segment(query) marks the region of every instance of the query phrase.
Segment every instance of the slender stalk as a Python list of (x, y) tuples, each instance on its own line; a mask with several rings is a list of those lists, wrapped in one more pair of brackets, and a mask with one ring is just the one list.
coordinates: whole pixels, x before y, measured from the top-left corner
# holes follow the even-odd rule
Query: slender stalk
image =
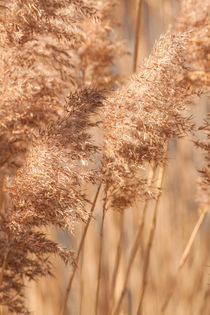
[(179, 272), (183, 267), (188, 257), (194, 241), (201, 225), (204, 219), (207, 212), (204, 208), (201, 212), (200, 216), (199, 216), (191, 235), (180, 260), (174, 277), (174, 283), (169, 292), (161, 308), (161, 313), (164, 314), (173, 295), (176, 287), (176, 281), (177, 275)]
[(141, 5), (142, 1), (140, 0), (138, 0), (137, 3), (137, 16), (136, 20), (135, 39), (134, 55), (133, 64), (133, 72), (135, 73), (137, 69), (138, 61), (138, 49), (139, 45), (140, 31), (141, 12)]
[(161, 314), (165, 314), (165, 312), (169, 303), (169, 300), (170, 302), (172, 296), (173, 296), (175, 284), (174, 283), (175, 280), (174, 280), (171, 286), (171, 287), (168, 292), (165, 301), (164, 299), (164, 303), (162, 305), (161, 310)]
[[(129, 261), (124, 282), (122, 291), (120, 297), (116, 306), (114, 310), (114, 315), (116, 315), (119, 313), (122, 301), (124, 297), (126, 291), (126, 287), (132, 265), (138, 248), (138, 244), (144, 224), (144, 219), (147, 206), (146, 202), (143, 209), (142, 219), (134, 242)], [(136, 20), (135, 37), (134, 57), (133, 60), (133, 72), (135, 73), (137, 69), (138, 59), (138, 54), (140, 31), (141, 9), (141, 0), (137, 0), (137, 16)], [(119, 269), (119, 265), (121, 253), (121, 245), (123, 233), (123, 231), (121, 228), (121, 233), (120, 238), (118, 244), (117, 251), (115, 268), (114, 270), (112, 284), (112, 289), (113, 295), (115, 289), (117, 274)], [(111, 302), (111, 309), (113, 307)]]
[(99, 314), (98, 313), (99, 293), (100, 295), (100, 282), (101, 276), (102, 264), (103, 246), (104, 227), (104, 225), (106, 212), (107, 194), (107, 186), (105, 190), (105, 195), (103, 207), (102, 222), (101, 221), (100, 237), (99, 254), (99, 266), (98, 270), (97, 285), (96, 295), (95, 310), (95, 315)]
[[(141, 315), (142, 313), (142, 307), (143, 301), (145, 294), (147, 286), (147, 281), (148, 269), (150, 260), (151, 252), (155, 234), (156, 229), (157, 217), (157, 212), (160, 198), (161, 194), (161, 189), (163, 181), (165, 166), (165, 156), (164, 159), (162, 166), (160, 167), (157, 186), (159, 188), (159, 192), (157, 198), (155, 202), (154, 214), (153, 215), (151, 230), (150, 230), (148, 246), (146, 254), (144, 268), (143, 272), (142, 285), (142, 289), (140, 297), (139, 306), (138, 305), (137, 315)], [(166, 148), (166, 152), (167, 154), (167, 150)]]
[[(0, 288), (1, 288), (3, 281), (4, 276), (4, 272), (6, 267), (9, 251), (8, 250), (4, 255), (4, 257), (1, 269), (0, 278)], [(1, 315), (3, 315), (4, 311), (3, 306), (2, 304), (0, 309), (1, 311)]]
[(110, 291), (109, 296), (109, 314), (111, 310), (112, 310), (114, 301), (114, 296), (116, 284), (116, 281), (118, 273), (121, 257), (122, 250), (123, 236), (123, 224), (124, 212), (121, 212), (120, 215), (120, 224), (119, 222), (120, 230), (120, 234), (117, 245), (117, 250), (115, 258), (115, 262), (113, 272), (111, 283)]
[(114, 315), (118, 315), (120, 311), (122, 302), (124, 297), (127, 290), (127, 285), (131, 270), (136, 254), (139, 247), (139, 244), (141, 237), (144, 225), (146, 210), (147, 210), (148, 202), (145, 202), (144, 208), (143, 209), (141, 222), (138, 229), (133, 245), (131, 251), (129, 258), (129, 260), (125, 275), (123, 286), (120, 297), (113, 313)]
[(200, 216), (199, 216), (194, 228), (187, 244), (184, 251), (179, 263), (178, 268), (178, 270), (182, 268), (189, 255), (190, 249), (191, 251), (192, 246), (197, 234), (200, 227), (204, 219), (206, 213), (206, 209), (203, 209), (201, 212)]
[(81, 252), (81, 259), (80, 270), (81, 268), (80, 277), (80, 305), (79, 314), (82, 315), (83, 300), (84, 294), (84, 284), (83, 271), (84, 257), (85, 245), (85, 241)]
[[(120, 297), (113, 313), (114, 315), (118, 315), (120, 311), (122, 302), (124, 297), (127, 290), (127, 285), (131, 270), (136, 254), (138, 250), (142, 233), (144, 226), (145, 219), (146, 213), (148, 206), (148, 200), (146, 200), (142, 211), (142, 215), (140, 220), (138, 229), (134, 242), (132, 246), (131, 251), (129, 258), (128, 265), (126, 270), (125, 275), (123, 286)], [(149, 183), (154, 180), (155, 175), (155, 171), (156, 167), (152, 168), (151, 172), (149, 176)]]
[[(202, 304), (198, 313), (199, 314), (204, 315), (202, 314), (206, 314), (209, 312), (207, 312), (209, 297), (210, 299), (210, 288), (209, 286), (206, 290), (202, 303)], [(206, 313), (205, 311), (206, 309)]]
[(77, 255), (75, 261), (75, 266), (73, 267), (73, 271), (70, 277), (68, 285), (66, 291), (63, 303), (61, 308), (60, 315), (64, 315), (68, 299), (71, 289), (73, 280), (77, 269), (77, 266), (82, 248), (83, 248), (84, 241), (87, 233), (88, 228), (92, 218), (92, 214), (95, 208), (99, 193), (101, 188), (101, 184), (100, 184), (97, 189), (95, 197), (91, 208), (89, 217), (84, 230), (79, 246), (77, 253)]
[(9, 251), (7, 251), (4, 255), (3, 263), (2, 266), (0, 276), (0, 288), (3, 282), (4, 272), (6, 267), (8, 255), (9, 253)]

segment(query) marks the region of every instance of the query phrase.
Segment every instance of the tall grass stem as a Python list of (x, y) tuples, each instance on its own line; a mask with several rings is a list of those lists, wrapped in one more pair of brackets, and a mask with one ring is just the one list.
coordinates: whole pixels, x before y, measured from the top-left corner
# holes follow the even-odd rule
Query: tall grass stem
[(141, 315), (142, 313), (142, 307), (145, 294), (147, 286), (147, 279), (149, 267), (151, 253), (154, 239), (155, 235), (157, 220), (157, 213), (160, 199), (161, 195), (161, 192), (163, 181), (165, 169), (165, 162), (167, 154), (168, 147), (168, 143), (166, 144), (165, 155), (162, 164), (159, 170), (158, 178), (157, 187), (159, 190), (159, 192), (155, 202), (155, 206), (152, 221), (152, 223), (149, 235), (149, 239), (146, 254), (144, 267), (143, 274), (141, 289), (140, 299), (137, 312), (137, 315)]
[(141, 10), (142, 2), (141, 0), (137, 0), (137, 16), (136, 21), (135, 38), (135, 42), (134, 53), (133, 72), (135, 73), (137, 71), (138, 61), (138, 51), (140, 35), (140, 31), (141, 15)]
[(104, 229), (104, 225), (106, 212), (107, 194), (107, 186), (105, 189), (105, 196), (103, 206), (102, 220), (101, 224), (100, 235), (99, 254), (99, 264), (98, 268), (97, 285), (96, 295), (95, 310), (95, 315), (99, 314), (98, 313), (98, 308), (100, 293), (100, 282), (101, 278), (102, 264), (103, 246)]
[(0, 288), (3, 282), (4, 272), (6, 267), (8, 255), (10, 253), (7, 251), (4, 256), (3, 262), (0, 275)]
[[(146, 200), (142, 211), (142, 215), (140, 219), (137, 233), (133, 244), (131, 250), (127, 267), (125, 274), (125, 276), (123, 286), (120, 297), (113, 313), (114, 315), (118, 315), (120, 311), (122, 302), (125, 295), (129, 277), (130, 275), (131, 269), (133, 265), (134, 260), (139, 247), (141, 237), (144, 226), (145, 219), (146, 213), (148, 206), (148, 200)], [(153, 181), (154, 180), (156, 167), (153, 167), (149, 175), (149, 183)]]
[(79, 260), (80, 254), (83, 247), (83, 246), (87, 232), (89, 226), (92, 218), (92, 214), (95, 208), (99, 193), (102, 185), (100, 184), (97, 189), (96, 193), (92, 206), (90, 210), (90, 214), (84, 230), (79, 246), (75, 262), (75, 266), (73, 267), (73, 271), (70, 277), (68, 285), (66, 291), (63, 303), (61, 308), (60, 315), (64, 315), (67, 304), (68, 299), (71, 289), (74, 277), (77, 269), (77, 265)]
[(182, 268), (189, 255), (191, 249), (194, 241), (201, 225), (205, 217), (207, 211), (205, 210), (207, 209), (203, 209), (200, 214), (194, 228), (187, 244), (184, 251), (179, 263), (178, 268), (178, 270)]
[(117, 245), (117, 249), (115, 258), (114, 262), (115, 261), (111, 283), (110, 291), (109, 296), (109, 310), (110, 312), (113, 308), (114, 301), (114, 297), (116, 285), (117, 276), (118, 274), (121, 257), (123, 244), (123, 224), (124, 212), (121, 212), (120, 215), (120, 219), (119, 226), (120, 234)]

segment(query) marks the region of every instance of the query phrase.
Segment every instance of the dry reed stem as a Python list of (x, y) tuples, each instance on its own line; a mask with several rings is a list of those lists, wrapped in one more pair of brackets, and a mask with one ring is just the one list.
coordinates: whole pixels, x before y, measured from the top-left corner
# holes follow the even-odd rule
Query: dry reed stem
[[(117, 248), (116, 261), (114, 268), (113, 276), (112, 280), (111, 293), (110, 298), (111, 296), (109, 310), (113, 310), (114, 296), (115, 289), (117, 276), (118, 273), (121, 254), (121, 246), (123, 235), (123, 214), (121, 214), (121, 231), (119, 240)], [(137, 7), (136, 29), (135, 30), (135, 45), (133, 63), (133, 72), (135, 73), (137, 69), (138, 59), (139, 38), (140, 32), (141, 9), (141, 0), (138, 0)], [(114, 311), (114, 313), (119, 311), (124, 296), (126, 291), (126, 287), (131, 268), (132, 263), (135, 257), (135, 253), (133, 257), (132, 250), (131, 253), (130, 260), (129, 262), (124, 283), (123, 290), (122, 290), (120, 298), (116, 307), (116, 311)], [(141, 236), (141, 232), (143, 228), (144, 223), (144, 218), (147, 206), (146, 202), (143, 211), (142, 220), (140, 224), (140, 233), (137, 233), (137, 237), (138, 241)], [(133, 250), (137, 250), (136, 241), (134, 244), (134, 248), (131, 249)]]
[(164, 314), (174, 293), (176, 286), (176, 281), (177, 275), (179, 272), (183, 267), (188, 257), (194, 241), (201, 225), (204, 219), (207, 212), (206, 208), (204, 208), (201, 212), (196, 223), (189, 239), (182, 256), (179, 262), (174, 278), (174, 284), (169, 292), (162, 306), (161, 310), (161, 314)]
[(105, 189), (105, 196), (103, 206), (102, 220), (101, 224), (100, 235), (99, 255), (99, 264), (98, 268), (97, 285), (96, 295), (95, 308), (95, 315), (99, 314), (98, 313), (99, 293), (100, 295), (100, 282), (101, 276), (102, 264), (103, 246), (104, 227), (105, 217), (107, 211), (106, 207), (107, 201), (107, 186)]
[(155, 234), (156, 229), (157, 217), (157, 212), (161, 194), (161, 190), (163, 182), (164, 175), (165, 169), (165, 163), (168, 147), (168, 142), (166, 145), (165, 154), (162, 165), (161, 166), (159, 170), (159, 172), (157, 186), (159, 189), (159, 191), (155, 204), (154, 212), (152, 220), (152, 225), (150, 230), (148, 246), (147, 248), (145, 261), (143, 273), (142, 284), (141, 289), (142, 287), (139, 304), (138, 306), (137, 315), (141, 315), (142, 313), (142, 306), (147, 286), (147, 281), (148, 269), (150, 260), (151, 252)]
[(207, 211), (204, 207), (201, 212), (196, 223), (191, 235), (183, 253), (183, 254), (179, 262), (178, 269), (179, 271), (182, 268), (189, 255), (191, 249), (194, 241), (201, 225), (204, 219), (207, 212)]
[(84, 243), (88, 228), (92, 218), (92, 214), (95, 208), (99, 193), (101, 188), (101, 184), (100, 184), (97, 189), (95, 197), (90, 211), (89, 217), (84, 230), (79, 246), (77, 253), (76, 259), (75, 260), (75, 264), (73, 268), (73, 271), (69, 280), (69, 282), (66, 291), (63, 303), (61, 308), (60, 315), (64, 315), (68, 299), (71, 289), (73, 280), (77, 269), (77, 266), (82, 248)]
[(122, 212), (120, 212), (120, 224), (119, 222), (120, 230), (120, 234), (117, 245), (117, 249), (115, 258), (114, 262), (115, 261), (111, 283), (110, 291), (109, 296), (109, 311), (110, 313), (113, 308), (114, 300), (114, 294), (116, 285), (116, 281), (118, 273), (120, 262), (122, 249), (123, 237), (123, 225), (124, 211)]
[(81, 252), (81, 262), (80, 267), (81, 271), (80, 276), (80, 303), (79, 314), (81, 315), (82, 313), (83, 300), (84, 294), (84, 279), (82, 271), (83, 269), (84, 262), (84, 258), (85, 242)]
[[(119, 268), (120, 259), (121, 255), (121, 246), (123, 234), (123, 211), (121, 214), (121, 220), (120, 224), (121, 228), (120, 237), (118, 242), (117, 249), (116, 257), (112, 281), (110, 298), (111, 303), (110, 308), (112, 311), (113, 306), (115, 286), (116, 286), (116, 281)], [(141, 7), (142, 1), (140, 0), (138, 0), (137, 7), (137, 13), (136, 24), (135, 35), (136, 33), (135, 40), (135, 45), (133, 63), (133, 72), (135, 73), (137, 69), (138, 59), (139, 38), (140, 32), (141, 12)]]
[(139, 41), (140, 31), (141, 15), (141, 7), (142, 1), (140, 0), (138, 0), (137, 7), (137, 16), (136, 20), (135, 41), (134, 57), (133, 68), (133, 72), (135, 73), (137, 69), (138, 61), (138, 53)]
[(6, 267), (8, 255), (9, 253), (9, 251), (7, 251), (4, 256), (3, 262), (1, 270), (0, 279), (0, 288), (3, 282), (4, 272)]
[(171, 300), (171, 298), (173, 295), (175, 286), (174, 281), (171, 286), (171, 289), (169, 289), (167, 296), (164, 302), (161, 307), (161, 314), (164, 315), (170, 300)]
[[(148, 200), (146, 200), (143, 207), (142, 214), (139, 224), (138, 230), (133, 244), (129, 258), (128, 265), (125, 273), (125, 277), (124, 281), (123, 286), (120, 297), (116, 306), (113, 312), (114, 315), (118, 315), (120, 311), (122, 302), (125, 295), (127, 289), (127, 285), (131, 270), (136, 254), (138, 250), (142, 233), (144, 226), (145, 221), (145, 217), (148, 206)], [(153, 181), (154, 180), (156, 167), (153, 167), (149, 175), (149, 183)]]
[(206, 290), (205, 297), (204, 295), (203, 303), (199, 311), (199, 314), (203, 315), (205, 311), (206, 307), (208, 307), (207, 302), (209, 301), (210, 293), (210, 285)]
[(5, 204), (4, 199), (5, 199), (4, 196), (3, 189), (4, 179), (2, 174), (0, 174), (0, 212), (4, 211), (4, 202)]

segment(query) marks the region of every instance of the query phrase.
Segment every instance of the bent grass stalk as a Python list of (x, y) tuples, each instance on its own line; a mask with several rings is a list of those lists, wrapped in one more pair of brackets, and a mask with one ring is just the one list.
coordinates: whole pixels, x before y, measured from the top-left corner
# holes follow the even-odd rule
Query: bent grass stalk
[(174, 293), (176, 286), (176, 280), (177, 275), (183, 267), (188, 257), (193, 244), (198, 232), (201, 225), (204, 220), (205, 216), (206, 216), (207, 210), (205, 207), (201, 212), (196, 223), (189, 239), (186, 246), (178, 265), (174, 278), (174, 284), (168, 294), (161, 308), (162, 315), (163, 314), (164, 314)]
[(160, 168), (158, 178), (157, 186), (159, 190), (159, 192), (157, 198), (155, 202), (154, 214), (153, 214), (151, 230), (150, 230), (148, 246), (147, 248), (145, 261), (143, 273), (142, 284), (141, 288), (142, 288), (140, 299), (137, 312), (137, 315), (141, 315), (142, 313), (142, 306), (147, 286), (147, 281), (148, 269), (150, 260), (151, 252), (155, 234), (156, 229), (157, 217), (157, 212), (160, 199), (161, 195), (161, 190), (163, 182), (165, 167), (165, 161), (167, 153), (168, 144), (166, 144), (165, 156), (164, 157), (162, 166)]
[(135, 40), (134, 57), (133, 70), (134, 74), (136, 72), (138, 63), (138, 51), (139, 43), (140, 31), (141, 15), (141, 5), (142, 1), (140, 0), (138, 0), (137, 7), (137, 11), (136, 26), (135, 35), (136, 33)]
[(105, 189), (105, 195), (103, 207), (102, 220), (101, 224), (100, 237), (99, 254), (99, 264), (98, 268), (97, 285), (96, 297), (95, 308), (95, 314), (97, 315), (98, 313), (99, 293), (100, 295), (100, 282), (101, 276), (102, 264), (103, 246), (104, 227), (105, 217), (107, 209), (106, 210), (107, 196), (107, 186)]
[(76, 259), (75, 260), (75, 264), (73, 268), (73, 271), (69, 280), (69, 282), (66, 291), (63, 303), (61, 308), (60, 315), (64, 315), (68, 299), (71, 289), (73, 280), (77, 269), (77, 266), (82, 248), (83, 248), (84, 241), (87, 233), (88, 228), (92, 218), (92, 214), (95, 208), (98, 197), (102, 184), (100, 184), (97, 189), (95, 197), (91, 208), (89, 217), (84, 230), (79, 246), (77, 253)]
[[(113, 312), (114, 315), (118, 315), (120, 311), (122, 302), (126, 292), (128, 280), (130, 275), (131, 269), (138, 250), (142, 233), (144, 226), (146, 213), (148, 206), (148, 200), (146, 200), (143, 207), (141, 219), (140, 218), (138, 230), (133, 244), (129, 258), (128, 265), (126, 270), (125, 277), (124, 281), (123, 286), (120, 297), (116, 306)], [(150, 183), (154, 180), (156, 167), (153, 167), (149, 175), (149, 183)]]
[(204, 219), (207, 212), (207, 210), (205, 207), (201, 212), (196, 223), (191, 235), (187, 244), (184, 251), (179, 263), (178, 268), (179, 271), (182, 268), (188, 257), (194, 241), (201, 225)]
[(83, 302), (84, 292), (84, 281), (83, 272), (84, 260), (85, 244), (84, 245), (81, 252), (81, 262), (80, 266), (81, 270), (80, 277), (80, 301), (79, 314), (81, 315), (82, 313)]
[(9, 251), (7, 251), (4, 256), (3, 262), (0, 275), (0, 288), (3, 282), (4, 272), (6, 267), (8, 255), (9, 253)]
[(110, 291), (109, 296), (109, 311), (110, 313), (113, 308), (114, 300), (114, 296), (116, 284), (116, 281), (118, 273), (121, 257), (122, 250), (123, 236), (123, 224), (124, 212), (121, 212), (120, 214), (120, 218), (119, 227), (120, 233), (117, 245), (117, 249), (115, 258), (114, 262), (115, 261), (111, 283)]
[[(4, 256), (3, 262), (0, 275), (0, 289), (1, 287), (3, 282), (5, 267), (6, 269), (7, 260), (9, 252), (10, 251), (7, 251)], [(0, 311), (1, 315), (3, 315), (3, 305), (1, 305)]]
[(113, 312), (114, 315), (118, 315), (120, 311), (122, 302), (125, 295), (127, 289), (127, 285), (131, 270), (134, 260), (136, 256), (137, 251), (139, 247), (139, 244), (141, 237), (144, 225), (145, 217), (146, 212), (148, 203), (146, 201), (143, 209), (141, 222), (139, 226), (138, 232), (137, 232), (135, 240), (132, 247), (131, 252), (129, 259), (128, 265), (127, 267), (124, 281), (123, 286), (120, 297), (116, 306)]
[(203, 303), (199, 311), (198, 310), (198, 314), (205, 314), (205, 310), (207, 309), (208, 305), (207, 301), (208, 302), (209, 301), (210, 293), (210, 284), (209, 286), (206, 290), (203, 301)]
[[(113, 275), (112, 282), (110, 298), (110, 303), (109, 310), (113, 310), (114, 297), (117, 275), (118, 274), (119, 266), (121, 255), (121, 246), (123, 234), (123, 214), (121, 214), (121, 220), (120, 224), (121, 228), (120, 236), (117, 247), (116, 259), (116, 263), (115, 263)], [(135, 37), (134, 57), (133, 60), (133, 70), (134, 74), (137, 70), (138, 60), (138, 55), (139, 41), (140, 33), (141, 13), (141, 7), (142, 1), (138, 0), (137, 5), (137, 16), (136, 20)], [(121, 296), (117, 305), (116, 310), (117, 312), (118, 307), (118, 303), (119, 305), (119, 309), (123, 298), (126, 291), (125, 284), (124, 286), (121, 295)], [(127, 269), (126, 276), (127, 280), (125, 280), (126, 284), (128, 279), (131, 267), (128, 266), (128, 271)], [(137, 238), (140, 238), (141, 234), (141, 232), (140, 231), (140, 235), (137, 234)], [(143, 217), (145, 214), (145, 210), (147, 209), (143, 209)], [(130, 259), (135, 259), (135, 253), (133, 258)], [(144, 219), (142, 216), (142, 220), (144, 221)], [(132, 261), (131, 264), (132, 266)]]

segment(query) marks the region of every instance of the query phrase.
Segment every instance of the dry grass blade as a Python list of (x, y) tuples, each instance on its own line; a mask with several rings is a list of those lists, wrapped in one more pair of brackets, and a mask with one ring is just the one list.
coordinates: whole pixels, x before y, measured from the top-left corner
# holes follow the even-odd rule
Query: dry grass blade
[(200, 214), (194, 228), (187, 244), (178, 265), (178, 270), (182, 268), (184, 265), (186, 260), (189, 255), (191, 249), (194, 241), (201, 225), (204, 219), (207, 212), (207, 210), (205, 209), (203, 209)]
[(84, 230), (83, 233), (79, 246), (77, 253), (76, 259), (76, 263), (74, 267), (73, 266), (73, 271), (70, 277), (65, 294), (62, 306), (61, 307), (60, 315), (64, 315), (65, 313), (66, 308), (67, 304), (73, 281), (77, 268), (77, 266), (82, 248), (83, 248), (84, 241), (92, 218), (92, 214), (95, 208), (96, 204), (99, 194), (101, 188), (101, 184), (100, 184), (97, 189), (95, 197), (91, 208), (90, 211), (89, 217)]
[[(141, 238), (145, 222), (145, 218), (148, 206), (148, 200), (144, 201), (144, 206), (142, 210), (142, 213), (137, 233), (133, 243), (132, 246), (126, 270), (123, 285), (118, 303), (117, 303), (113, 312), (114, 315), (118, 315), (120, 311), (123, 299), (125, 295), (129, 278), (132, 268), (137, 252), (139, 248)], [(156, 167), (153, 167), (150, 172), (148, 178), (149, 176), (149, 183), (154, 181)]]
[(84, 261), (84, 257), (85, 247), (85, 243), (82, 249), (81, 256), (81, 260), (80, 258), (81, 262), (80, 267), (81, 271), (80, 276), (80, 300), (79, 315), (82, 315), (83, 310), (83, 306), (84, 292), (84, 284), (85, 286), (83, 273)]
[(141, 315), (142, 313), (142, 307), (145, 294), (147, 286), (147, 281), (148, 271), (151, 253), (154, 238), (155, 234), (157, 219), (157, 212), (162, 190), (162, 187), (165, 169), (165, 165), (167, 152), (168, 148), (168, 144), (166, 145), (165, 154), (165, 158), (164, 158), (162, 166), (160, 168), (158, 176), (157, 186), (159, 190), (159, 193), (155, 202), (154, 212), (152, 220), (152, 223), (149, 236), (148, 246), (147, 248), (145, 260), (143, 274), (141, 289), (140, 299), (137, 312), (137, 315)]
[(105, 218), (107, 210), (106, 208), (107, 198), (107, 189), (105, 186), (105, 195), (103, 203), (102, 221), (101, 223), (100, 234), (99, 254), (99, 264), (98, 268), (97, 285), (96, 295), (95, 310), (95, 315), (99, 314), (98, 313), (98, 309), (100, 293), (100, 282), (101, 278), (102, 264), (103, 260), (102, 259), (103, 251), (104, 233), (104, 226)]
[(164, 301), (161, 307), (161, 313), (164, 315), (172, 298), (175, 292), (176, 287), (177, 283), (177, 278), (179, 273), (183, 267), (190, 253), (190, 251), (197, 235), (201, 225), (204, 220), (205, 217), (207, 212), (206, 209), (203, 209), (200, 214), (194, 228), (186, 246), (182, 256), (177, 267), (176, 272), (173, 278), (173, 284), (170, 288)]
[(140, 30), (141, 16), (141, 12), (142, 0), (138, 0), (137, 5), (137, 13), (136, 24), (135, 39), (134, 56), (133, 68), (133, 72), (135, 73), (137, 69), (138, 63), (138, 51), (140, 35)]
[(141, 238), (142, 232), (143, 230), (145, 217), (148, 204), (146, 201), (143, 209), (142, 212), (142, 217), (141, 222), (139, 226), (138, 231), (136, 235), (135, 240), (133, 244), (129, 258), (128, 265), (126, 270), (125, 277), (122, 290), (118, 301), (113, 312), (114, 315), (118, 315), (120, 312), (123, 299), (127, 290), (127, 287), (128, 281), (134, 260), (136, 256), (137, 251), (139, 247), (139, 243)]
[(197, 197), (197, 201), (199, 205), (199, 209), (200, 213), (197, 220), (185, 249), (179, 263), (173, 280), (173, 284), (170, 289), (166, 297), (162, 306), (161, 310), (164, 315), (168, 307), (169, 303), (174, 295), (177, 284), (177, 278), (179, 273), (183, 267), (188, 257), (189, 257), (190, 251), (204, 219), (206, 215), (209, 210), (210, 201), (209, 197), (210, 169), (209, 159), (210, 155), (210, 147), (209, 143), (210, 135), (210, 128), (209, 119), (210, 115), (208, 112), (207, 116), (207, 120), (204, 121), (204, 124), (197, 130), (203, 131), (205, 134), (202, 134), (202, 141), (195, 141), (195, 145), (203, 150), (204, 154), (204, 159), (206, 163), (201, 172), (201, 177), (199, 181)]
[(3, 281), (4, 273), (7, 261), (7, 256), (8, 258), (9, 251), (7, 251), (4, 256), (3, 263), (1, 267), (0, 280), (0, 289), (2, 284)]
[(120, 212), (120, 218), (119, 227), (120, 233), (117, 245), (116, 255), (114, 260), (115, 262), (113, 270), (113, 273), (110, 287), (109, 298), (109, 311), (110, 313), (114, 306), (114, 295), (116, 286), (116, 282), (119, 269), (120, 262), (123, 248), (123, 224), (124, 212)]

